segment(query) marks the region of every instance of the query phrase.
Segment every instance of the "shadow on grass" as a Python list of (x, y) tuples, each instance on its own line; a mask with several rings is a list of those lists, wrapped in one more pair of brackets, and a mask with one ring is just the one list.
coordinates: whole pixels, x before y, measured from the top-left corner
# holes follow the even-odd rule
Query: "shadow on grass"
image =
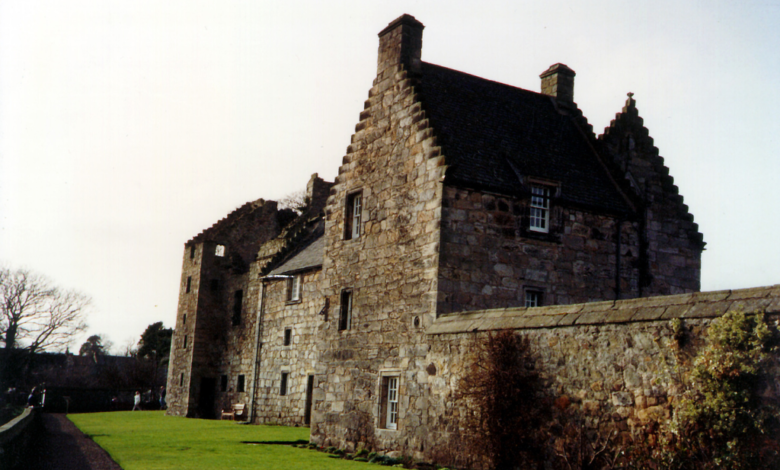
[(301, 439), (293, 441), (278, 441), (280, 440), (272, 441), (240, 441), (244, 444), (259, 445), (288, 445), (307, 444), (310, 442), (306, 440)]

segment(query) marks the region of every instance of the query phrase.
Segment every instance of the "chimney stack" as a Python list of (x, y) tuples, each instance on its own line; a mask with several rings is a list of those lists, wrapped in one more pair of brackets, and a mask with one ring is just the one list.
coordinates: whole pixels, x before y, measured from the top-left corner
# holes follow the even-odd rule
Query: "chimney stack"
[(565, 64), (557, 63), (550, 67), (540, 75), (541, 80), (541, 93), (557, 98), (558, 102), (569, 103), (573, 103), (574, 87), (574, 78), (576, 73)]
[(409, 14), (405, 14), (393, 21), (379, 33), (380, 43), (379, 47), (377, 77), (381, 76), (384, 71), (389, 69), (389, 73), (396, 73), (396, 66), (403, 65), (406, 70), (412, 73), (419, 73), (421, 66), (422, 33), (425, 26)]

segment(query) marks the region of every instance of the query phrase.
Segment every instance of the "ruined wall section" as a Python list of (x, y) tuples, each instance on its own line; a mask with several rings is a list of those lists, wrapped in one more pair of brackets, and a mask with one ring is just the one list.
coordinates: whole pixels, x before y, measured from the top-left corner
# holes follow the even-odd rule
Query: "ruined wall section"
[(549, 234), (529, 231), (529, 198), (523, 199), (452, 187), (445, 187), (442, 214), (438, 314), (523, 305), (526, 290), (542, 292), (542, 305), (567, 304), (638, 296), (639, 268), (639, 224), (562, 206), (552, 199)]
[[(235, 290), (243, 290), (242, 319), (246, 317), (251, 262), (260, 245), (278, 235), (283, 224), (289, 223), (291, 211), (278, 211), (276, 202), (260, 200), (244, 205), (185, 244), (182, 280), (183, 286), (173, 339), (174, 351), (173, 365), (169, 371), (169, 414), (206, 417), (218, 416), (222, 404), (217, 397), (222, 364), (238, 350), (250, 346), (249, 335), (231, 325)], [(186, 281), (190, 277), (190, 292), (186, 294)], [(191, 259), (192, 247), (195, 247), (195, 257)], [(213, 387), (203, 393), (202, 386)]]
[[(424, 111), (415, 94), (415, 64), (419, 65), (423, 25), (406, 15), (391, 23), (380, 35), (378, 73), (326, 207), (325, 252), (321, 287), (330, 304), (330, 314), (320, 333), (320, 353), (317, 367), (318, 379), (312, 423), (312, 439), (322, 444), (353, 448), (372, 442), (382, 448), (402, 449), (430, 424), (431, 417), (425, 401), (409, 402), (409, 395), (426, 393), (427, 381), (418, 382), (419, 360), (428, 352), (422, 328), (433, 321), (435, 315), (440, 211), (444, 160)], [(398, 430), (386, 429), (379, 417), (383, 377), (398, 377), (401, 401)], [(345, 239), (349, 197), (359, 192), (363, 197), (360, 236)], [(339, 331), (339, 316), (344, 289), (352, 292), (351, 327)], [(411, 422), (419, 424), (413, 428), (404, 427)]]
[(686, 292), (696, 292), (700, 290), (701, 254), (705, 244), (696, 224), (669, 172), (638, 112), (632, 93), (622, 111), (599, 138), (599, 144), (610, 161), (615, 179), (630, 187), (629, 192), (640, 202), (642, 231), (644, 235), (642, 241), (642, 258), (640, 287), (642, 296), (675, 294)]
[[(265, 285), (264, 308), (262, 314), (261, 347), (255, 398), (255, 424), (271, 423), (295, 426), (309, 424), (305, 422), (306, 412), (306, 398), (308, 377), (315, 374), (315, 366), (317, 359), (317, 331), (326, 319), (323, 311), (324, 299), (318, 290), (322, 271), (318, 269), (302, 273), (301, 301), (287, 301), (287, 280), (268, 280)], [(286, 395), (282, 395), (280, 389), (283, 371), (288, 374)], [(286, 329), (290, 329), (290, 345), (284, 345)]]

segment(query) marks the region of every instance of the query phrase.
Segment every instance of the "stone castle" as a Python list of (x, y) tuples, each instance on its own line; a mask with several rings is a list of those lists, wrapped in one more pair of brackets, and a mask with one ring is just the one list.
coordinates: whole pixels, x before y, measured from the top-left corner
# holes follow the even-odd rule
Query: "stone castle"
[(644, 125), (632, 94), (605, 132), (597, 137), (574, 101), (574, 70), (557, 63), (541, 74), (541, 92), (528, 91), (421, 61), (423, 24), (405, 14), (380, 31), (377, 75), (333, 184), (313, 175), (306, 188), (306, 203), (299, 213), (262, 199), (245, 204), (185, 244), (179, 302), (168, 379), (169, 415), (218, 417), (220, 410), (242, 402), (251, 422), (311, 426), (312, 441), (344, 448), (369, 447), (432, 460), (454, 452), (446, 448), (458, 402), (453, 398), (471, 344), (492, 330), (515, 329), (541, 349), (549, 391), (611, 415), (619, 429), (630, 430), (651, 407), (664, 407), (670, 392), (659, 384), (655, 361), (644, 359), (663, 352), (662, 344), (652, 338), (665, 337), (669, 318), (691, 318), (703, 327), (735, 302), (777, 307), (778, 289), (698, 294), (703, 238)]

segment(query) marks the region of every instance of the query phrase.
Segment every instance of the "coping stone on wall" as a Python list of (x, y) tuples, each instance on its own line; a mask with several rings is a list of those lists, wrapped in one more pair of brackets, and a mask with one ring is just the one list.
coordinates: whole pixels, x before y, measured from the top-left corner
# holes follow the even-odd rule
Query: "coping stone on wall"
[(669, 320), (675, 318), (715, 318), (729, 311), (738, 310), (748, 313), (759, 312), (780, 313), (780, 285), (734, 290), (726, 290), (588, 303), (529, 308), (508, 308), (445, 314), (439, 317), (425, 332), (430, 335), (451, 334), (494, 330), (546, 328)]

